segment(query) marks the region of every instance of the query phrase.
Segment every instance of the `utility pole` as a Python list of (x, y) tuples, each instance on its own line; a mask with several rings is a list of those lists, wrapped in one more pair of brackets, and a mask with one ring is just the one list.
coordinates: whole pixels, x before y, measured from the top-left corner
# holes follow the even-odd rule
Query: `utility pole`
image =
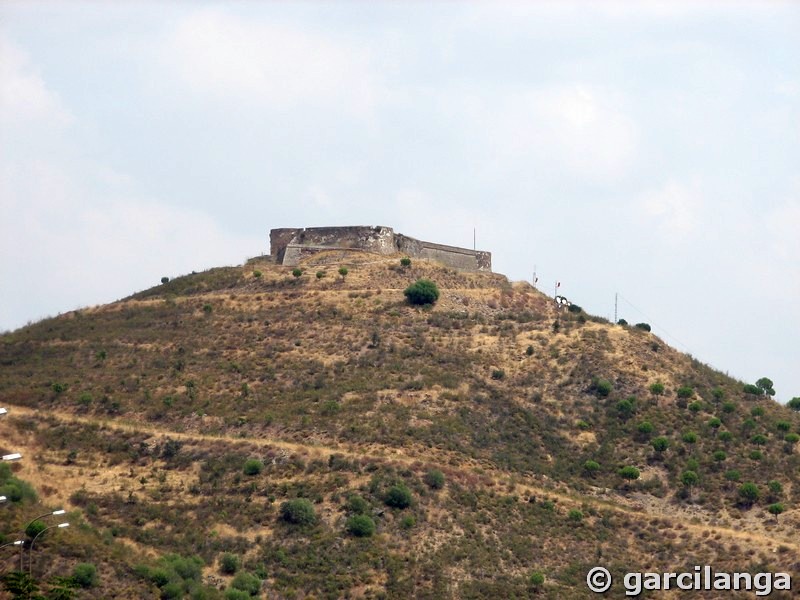
[(535, 290), (536, 288), (537, 279), (536, 272), (536, 265), (534, 265), (534, 268), (532, 280), (532, 284), (534, 288)]
[(476, 229), (474, 226), (473, 231), (473, 250), (476, 251)]
[(618, 294), (619, 293), (615, 292), (615, 296), (614, 317), (614, 324), (618, 324), (618, 310), (617, 312), (618, 304)]

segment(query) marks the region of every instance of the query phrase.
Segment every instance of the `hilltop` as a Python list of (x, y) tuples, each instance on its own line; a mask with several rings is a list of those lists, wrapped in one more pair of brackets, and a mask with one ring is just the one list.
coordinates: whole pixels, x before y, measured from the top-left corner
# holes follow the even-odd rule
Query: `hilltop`
[[(0, 509), (2, 532), (20, 530), (27, 516), (63, 504), (77, 525), (35, 548), (40, 579), (69, 573), (79, 561), (97, 565), (98, 583), (79, 592), (85, 598), (218, 597), (235, 578), (227, 562), (263, 581), (260, 593), (265, 598), (591, 598), (583, 580), (591, 566), (605, 565), (617, 576), (632, 570), (665, 571), (710, 564), (719, 570), (765, 571), (799, 573), (800, 415), (668, 345), (650, 332), (555, 306), (552, 299), (529, 286), (490, 272), (463, 272), (418, 258), (403, 267), (398, 256), (359, 255), (333, 250), (306, 257), (295, 269), (263, 259), (179, 277), (111, 304), (72, 312), (0, 337), (0, 404), (10, 410), (0, 423), (1, 451), (23, 453), (12, 474), (38, 491)], [(412, 307), (402, 291), (419, 277), (434, 280), (442, 294), (433, 307)], [(0, 568), (14, 568), (15, 554), (0, 555)], [(753, 483), (758, 496), (748, 499), (741, 488)], [(777, 518), (766, 510), (777, 503), (785, 510)]]

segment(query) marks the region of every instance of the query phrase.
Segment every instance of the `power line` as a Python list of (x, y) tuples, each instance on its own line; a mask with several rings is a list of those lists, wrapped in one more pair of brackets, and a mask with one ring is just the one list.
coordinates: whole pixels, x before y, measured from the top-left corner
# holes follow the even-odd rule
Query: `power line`
[(689, 347), (684, 343), (671, 334), (662, 326), (634, 305), (626, 298), (621, 294), (617, 295), (632, 308), (644, 317), (649, 322), (650, 322), (656, 326), (662, 331), (663, 331), (666, 337), (670, 338), (679, 345), (683, 347), (684, 351), (691, 353)]

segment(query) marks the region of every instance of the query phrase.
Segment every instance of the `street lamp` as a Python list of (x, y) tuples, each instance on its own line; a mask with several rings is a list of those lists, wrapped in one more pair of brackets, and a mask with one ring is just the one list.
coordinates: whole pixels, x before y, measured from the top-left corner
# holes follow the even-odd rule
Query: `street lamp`
[(12, 453), (14, 454), (3, 455), (2, 458), (3, 461), (13, 461), (18, 460), (22, 458), (22, 455), (19, 453)]
[(29, 552), (29, 576), (33, 577), (32, 576), (32, 570), (33, 552), (34, 546), (36, 539), (46, 531), (52, 529), (61, 528), (65, 528), (69, 526), (69, 522), (65, 522), (57, 525), (51, 526), (46, 528), (41, 531), (33, 538)]
[(0, 549), (10, 546), (24, 545), (24, 540), (15, 540), (17, 541), (10, 542), (0, 546)]
[[(30, 526), (36, 521), (42, 518), (50, 516), (55, 516), (65, 514), (66, 511), (63, 509), (59, 509), (40, 515), (35, 518), (31, 520), (22, 532), (23, 536), (27, 535), (27, 531)], [(20, 557), (20, 571), (24, 570), (23, 569), (23, 555), (21, 550)], [(41, 533), (49, 528), (46, 528), (40, 532)], [(40, 534), (38, 534), (33, 538), (35, 539)]]

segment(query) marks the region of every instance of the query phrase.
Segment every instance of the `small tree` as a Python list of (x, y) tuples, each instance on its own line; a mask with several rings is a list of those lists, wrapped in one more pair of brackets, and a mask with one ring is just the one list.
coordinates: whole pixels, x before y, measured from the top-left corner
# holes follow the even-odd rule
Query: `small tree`
[(294, 270), (293, 268), (292, 275), (296, 278), (298, 278), (302, 276), (303, 274), (303, 270), (299, 268), (295, 268)]
[(345, 279), (349, 272), (347, 268), (343, 266), (338, 269), (338, 273), (342, 278), (343, 281)]
[(775, 395), (774, 385), (772, 381), (768, 377), (763, 377), (756, 381), (756, 385), (762, 392), (764, 394), (771, 397)]
[(645, 323), (636, 323), (635, 328), (649, 332), (651, 331), (651, 327), (649, 324)]
[(694, 394), (694, 389), (690, 386), (682, 386), (677, 389), (676, 393), (678, 398), (686, 399), (691, 398)]
[(578, 509), (573, 509), (568, 512), (568, 516), (569, 520), (578, 523), (582, 521), (584, 517), (584, 513)]
[(749, 482), (742, 484), (739, 488), (738, 493), (740, 500), (743, 505), (748, 507), (753, 505), (760, 497), (760, 492), (758, 486), (753, 483)]
[(161, 283), (164, 284), (168, 283), (170, 280), (170, 278), (165, 276), (160, 279)]
[(640, 477), (640, 473), (639, 469), (633, 466), (628, 465), (623, 467), (619, 470), (619, 475), (624, 479), (630, 481), (636, 480)]
[(401, 266), (405, 267), (409, 267), (411, 264), (411, 259), (408, 257), (404, 257), (400, 259), (400, 262)]
[(660, 382), (655, 382), (649, 386), (649, 390), (651, 394), (655, 396), (659, 396), (663, 394), (665, 390), (664, 384)]
[(787, 407), (795, 411), (800, 411), (800, 397), (794, 397), (787, 403)]
[(687, 488), (691, 488), (695, 486), (699, 483), (699, 475), (695, 471), (691, 470), (687, 470), (682, 473), (681, 480), (682, 484)]
[(611, 382), (607, 380), (603, 379), (595, 379), (592, 386), (595, 393), (598, 397), (607, 397), (611, 392), (613, 387)]
[(538, 591), (544, 584), (545, 580), (545, 576), (542, 572), (538, 571), (534, 571), (530, 576), (529, 580), (531, 585)]
[(768, 512), (774, 516), (776, 521), (778, 520), (778, 516), (783, 513), (785, 509), (783, 503), (773, 503), (768, 506)]
[(260, 592), (261, 586), (261, 581), (259, 578), (252, 574), (242, 571), (235, 576), (231, 582), (231, 588), (239, 590), (247, 593), (251, 596), (255, 596)]
[(438, 288), (435, 283), (427, 279), (419, 279), (404, 290), (404, 294), (411, 305), (425, 305), (435, 303), (438, 299), (440, 294)]

